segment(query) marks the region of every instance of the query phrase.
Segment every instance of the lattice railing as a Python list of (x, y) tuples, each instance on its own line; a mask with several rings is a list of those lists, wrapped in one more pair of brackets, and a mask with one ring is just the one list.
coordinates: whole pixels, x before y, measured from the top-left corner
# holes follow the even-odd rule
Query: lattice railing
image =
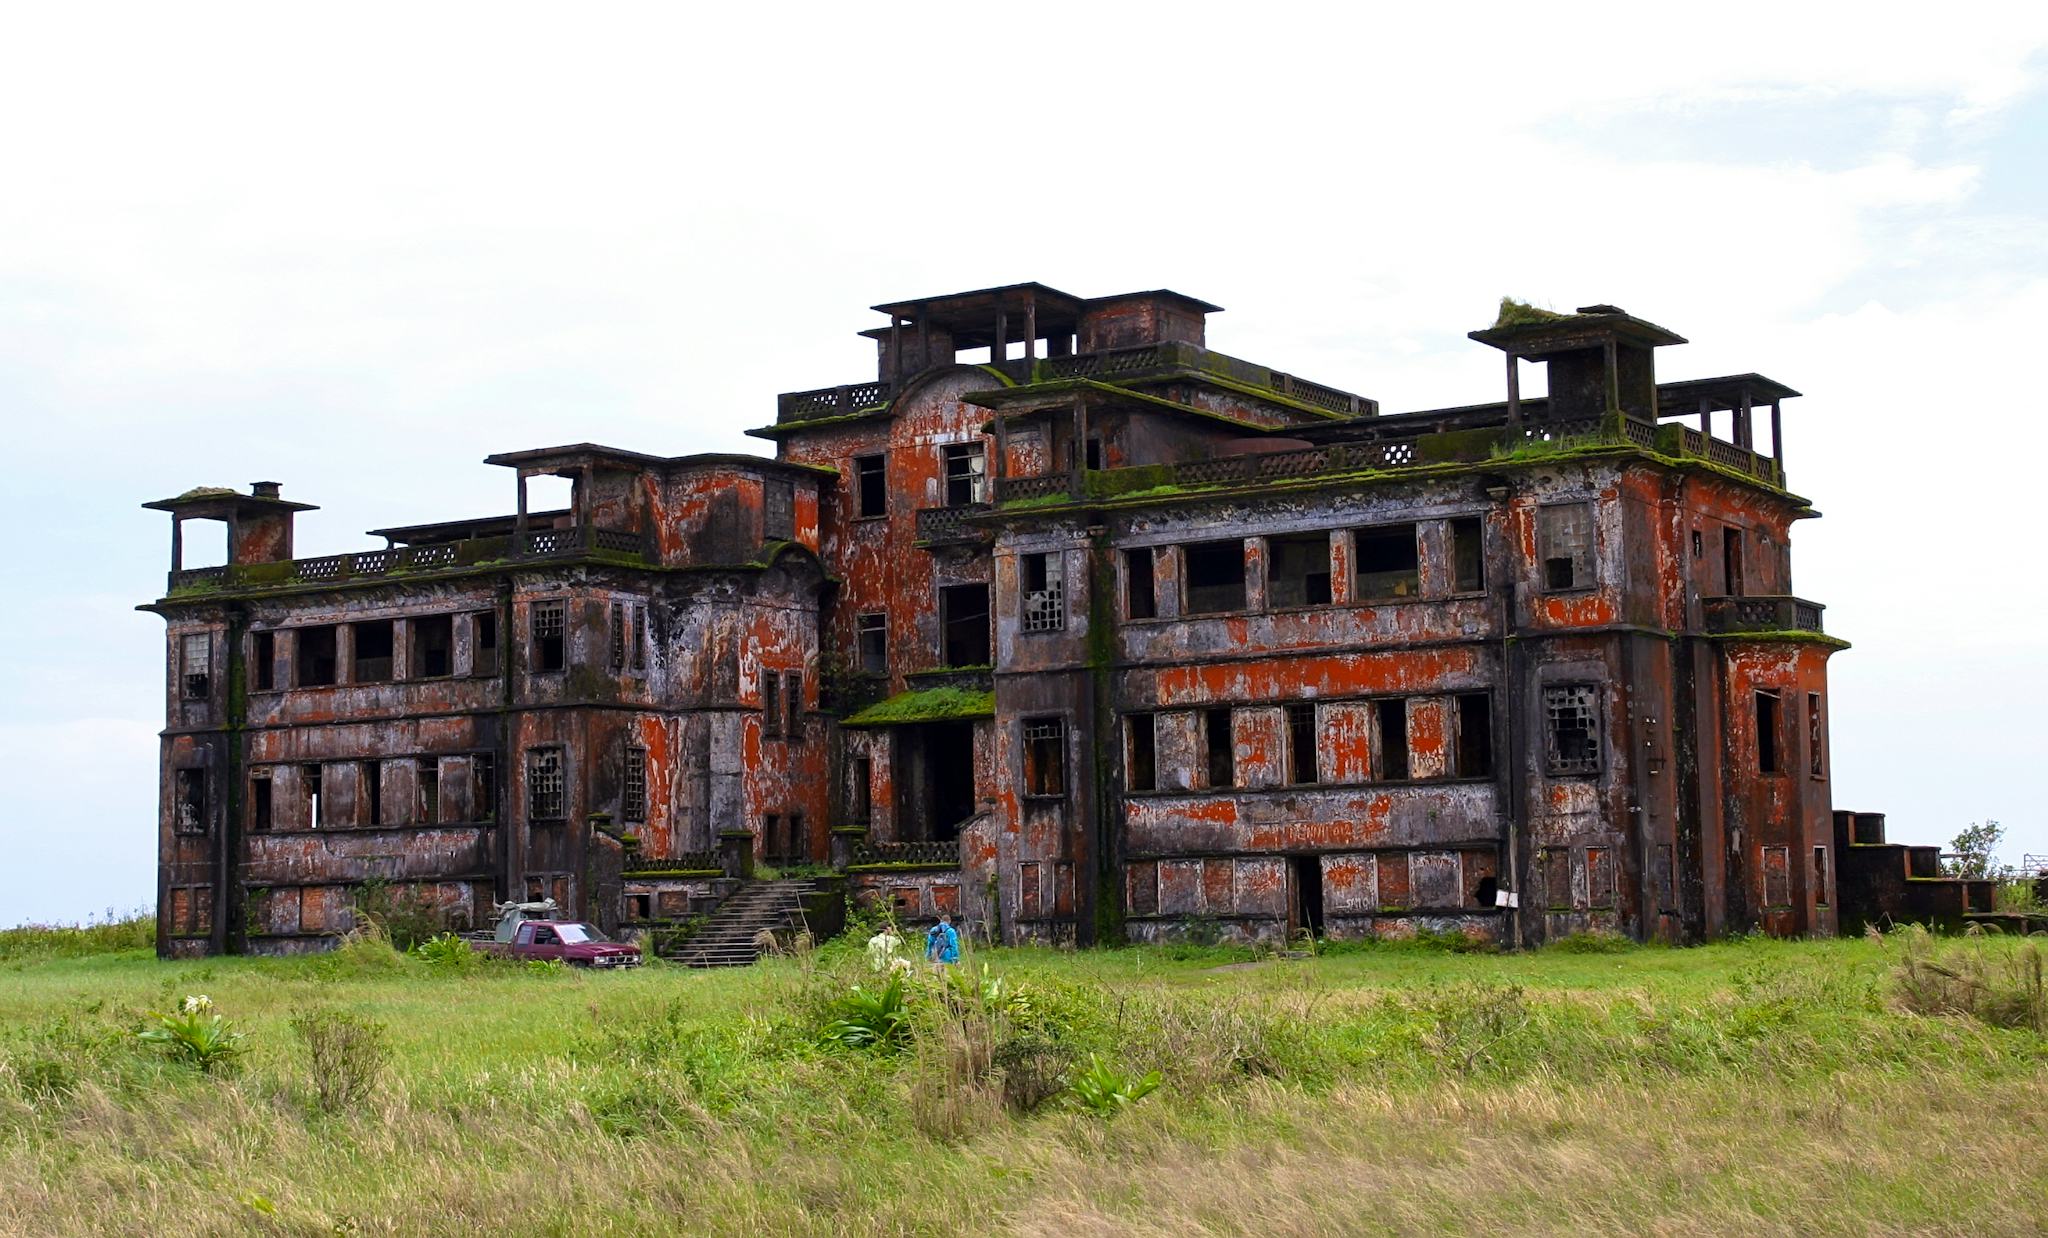
[(1169, 362), (1163, 350), (1156, 345), (1045, 359), (1040, 365), (1039, 378), (1044, 379), (1113, 376), (1160, 368)]
[(628, 531), (578, 528), (528, 530), (523, 548), (515, 553), (513, 537), (501, 536), (309, 558), (286, 562), (223, 566), (172, 571), (168, 586), (173, 592), (211, 586), (231, 588), (276, 588), (334, 583), (388, 575), (396, 572), (453, 569), (509, 558), (571, 556), (584, 553), (587, 546), (614, 553), (644, 555), (646, 550), (642, 536)]
[(988, 535), (984, 529), (969, 523), (972, 517), (991, 510), (988, 504), (970, 504), (948, 507), (920, 509), (917, 513), (917, 536), (920, 541), (930, 543), (965, 542), (981, 540)]
[(636, 855), (625, 860), (622, 872), (627, 875), (649, 872), (723, 872), (723, 859), (716, 849), (685, 852), (671, 857), (660, 857)]
[(229, 569), (225, 566), (215, 566), (174, 571), (169, 575), (169, 589), (174, 592), (183, 589), (193, 589), (221, 583), (227, 579)]
[(596, 549), (605, 551), (637, 554), (643, 552), (643, 540), (640, 534), (627, 531), (602, 528), (595, 528), (593, 532), (593, 544)]
[(998, 482), (998, 493), (1003, 500), (1009, 501), (1047, 497), (1066, 493), (1071, 485), (1071, 477), (1066, 474), (1051, 474), (1031, 477), (1005, 477)]
[(1702, 599), (1706, 627), (1711, 631), (1727, 633), (1787, 631), (1823, 632), (1823, 605), (1787, 595), (1713, 597)]
[(778, 395), (778, 421), (817, 419), (847, 414), (886, 403), (890, 396), (890, 384), (876, 381)]
[(957, 867), (959, 863), (959, 844), (957, 839), (940, 841), (885, 842), (864, 841), (853, 844), (851, 860), (853, 865), (883, 864), (940, 867)]

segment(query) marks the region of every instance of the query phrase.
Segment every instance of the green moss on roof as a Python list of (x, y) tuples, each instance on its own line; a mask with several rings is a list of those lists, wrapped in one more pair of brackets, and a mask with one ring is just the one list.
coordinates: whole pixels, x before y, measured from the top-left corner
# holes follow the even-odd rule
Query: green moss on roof
[(842, 725), (850, 727), (875, 727), (990, 717), (994, 716), (994, 693), (948, 686), (905, 692), (865, 708), (845, 720)]
[(1494, 329), (1541, 324), (1555, 321), (1571, 316), (1539, 307), (1504, 295), (1500, 302), (1497, 318), (1493, 325)]
[(171, 501), (183, 501), (209, 498), (238, 497), (238, 492), (231, 487), (211, 486), (196, 486), (177, 496)]

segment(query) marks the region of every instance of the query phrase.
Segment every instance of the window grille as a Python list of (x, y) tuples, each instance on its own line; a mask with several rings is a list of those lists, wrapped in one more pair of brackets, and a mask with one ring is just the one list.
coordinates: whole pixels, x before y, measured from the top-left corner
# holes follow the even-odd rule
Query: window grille
[(1023, 556), (1024, 588), (1022, 627), (1027, 632), (1049, 631), (1063, 628), (1065, 613), (1062, 557), (1054, 553)]
[(1548, 773), (1559, 775), (1597, 773), (1601, 763), (1597, 702), (1594, 687), (1590, 685), (1554, 685), (1543, 688), (1543, 697), (1546, 725)]
[(529, 819), (535, 821), (558, 821), (566, 817), (566, 786), (561, 749), (539, 749), (528, 752), (528, 767)]
[(210, 633), (188, 634), (182, 638), (181, 664), (182, 672), (182, 695), (185, 700), (206, 700), (210, 697), (211, 657), (212, 643)]
[(646, 819), (647, 810), (646, 749), (630, 746), (624, 753), (621, 805), (621, 816), (624, 821), (640, 822)]

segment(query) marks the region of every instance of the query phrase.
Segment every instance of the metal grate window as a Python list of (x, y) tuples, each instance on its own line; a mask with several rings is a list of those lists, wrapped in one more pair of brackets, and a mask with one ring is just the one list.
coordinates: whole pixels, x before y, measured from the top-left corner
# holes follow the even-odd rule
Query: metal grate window
[(1539, 513), (1539, 536), (1544, 588), (1550, 592), (1588, 588), (1594, 586), (1592, 514), (1587, 504), (1575, 503), (1542, 508)]
[(1051, 631), (1063, 628), (1065, 616), (1063, 566), (1062, 557), (1056, 553), (1026, 555), (1022, 557), (1023, 597), (1022, 628), (1028, 632)]
[(768, 479), (763, 485), (764, 519), (764, 537), (768, 540), (791, 540), (794, 536), (794, 483), (786, 479)]
[(1025, 721), (1023, 728), (1025, 789), (1028, 796), (1059, 796), (1065, 794), (1065, 727), (1062, 719), (1035, 719)]
[(529, 750), (527, 759), (528, 793), (528, 816), (530, 821), (559, 821), (566, 817), (566, 789), (563, 754), (559, 748)]
[(562, 602), (534, 603), (531, 614), (534, 669), (540, 671), (555, 671), (564, 669), (566, 662), (566, 608)]
[(187, 700), (203, 701), (210, 697), (212, 639), (209, 633), (183, 635), (181, 643), (181, 669), (182, 697)]
[(1543, 688), (1543, 704), (1546, 726), (1546, 755), (1548, 772), (1557, 775), (1597, 773), (1601, 763), (1596, 690), (1593, 685), (1554, 685)]
[(642, 822), (647, 818), (647, 799), (646, 749), (629, 746), (624, 752), (621, 803), (621, 817), (623, 821)]

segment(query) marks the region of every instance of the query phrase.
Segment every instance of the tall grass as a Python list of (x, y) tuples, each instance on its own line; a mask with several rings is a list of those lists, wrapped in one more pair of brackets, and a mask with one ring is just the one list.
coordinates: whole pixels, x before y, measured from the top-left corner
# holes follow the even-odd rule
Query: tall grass
[(109, 907), (102, 917), (93, 917), (80, 924), (27, 925), (0, 930), (0, 961), (48, 958), (74, 958), (154, 948), (155, 921), (153, 912), (141, 909), (123, 913)]

